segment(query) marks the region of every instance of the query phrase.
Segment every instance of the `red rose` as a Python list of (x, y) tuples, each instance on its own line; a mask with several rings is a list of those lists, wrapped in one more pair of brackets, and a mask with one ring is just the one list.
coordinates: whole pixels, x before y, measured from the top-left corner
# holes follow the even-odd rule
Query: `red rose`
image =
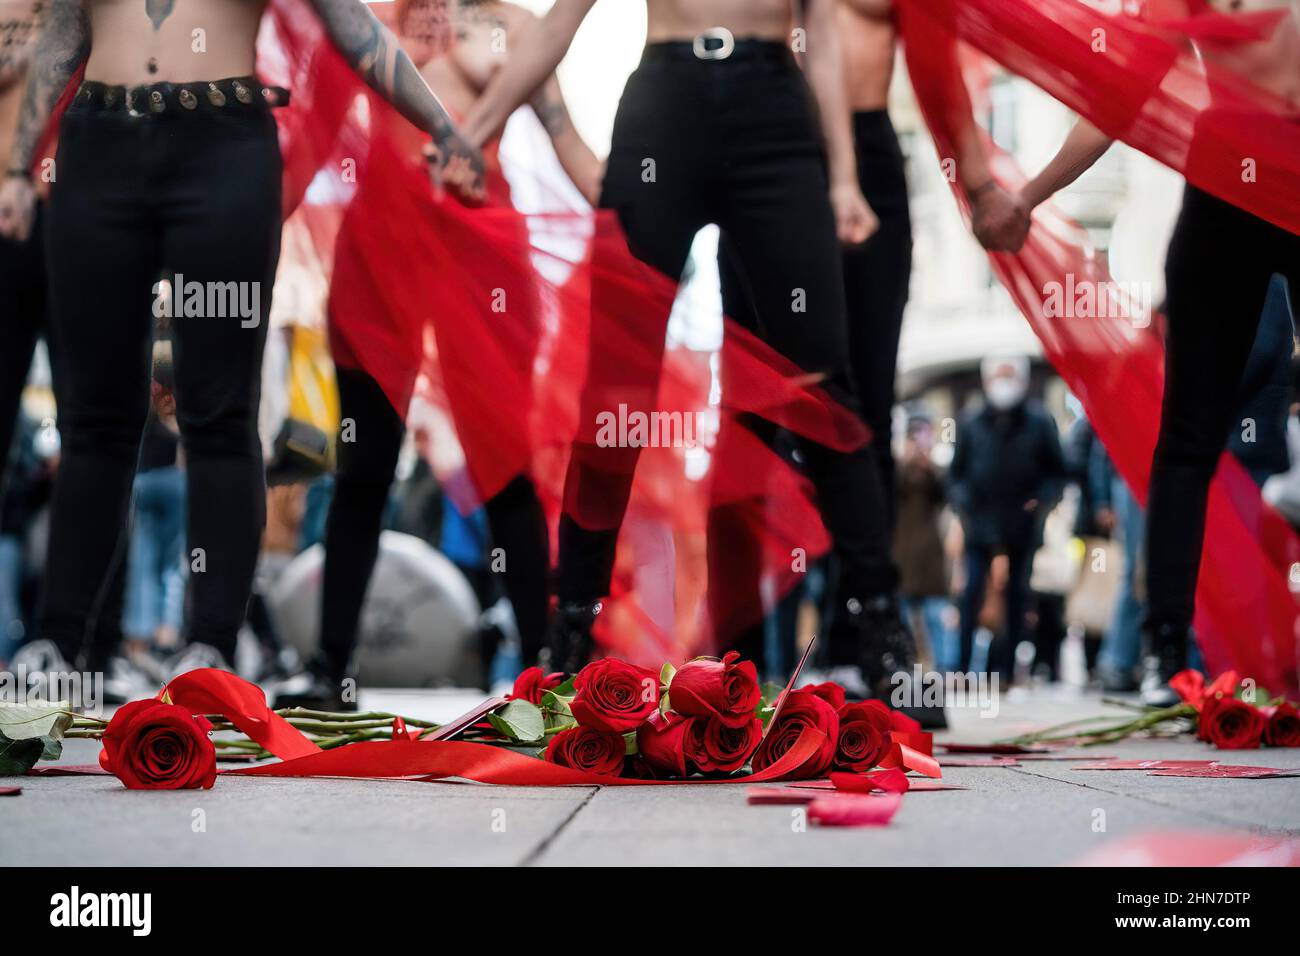
[(548, 744), (544, 757), (546, 761), (577, 770), (604, 775), (618, 775), (623, 769), (625, 753), (625, 741), (620, 735), (601, 732), (587, 727), (578, 726), (566, 729), (554, 735)]
[(117, 776), (128, 789), (211, 789), (215, 782), (216, 772), (215, 748), (209, 737), (211, 725), (204, 717), (191, 715), (186, 708), (154, 699), (127, 703), (116, 712), (104, 732), (100, 763), (103, 769)]
[(1271, 746), (1282, 747), (1300, 747), (1300, 712), (1291, 704), (1284, 702), (1266, 709), (1262, 712), (1267, 719), (1263, 740)]
[(892, 746), (891, 729), (903, 729), (895, 726), (892, 712), (880, 701), (873, 700), (843, 706), (838, 710), (839, 728), (835, 757), (835, 766), (849, 771), (863, 772), (876, 766), (889, 753)]
[(637, 745), (640, 756), (657, 776), (686, 777), (690, 772), (687, 756), (686, 739), (697, 719), (673, 713), (665, 716), (657, 712), (637, 730)]
[(1266, 718), (1257, 708), (1231, 697), (1207, 698), (1201, 710), (1198, 736), (1221, 749), (1254, 749), (1259, 747), (1266, 725)]
[(564, 682), (565, 675), (561, 673), (546, 674), (538, 667), (534, 666), (526, 669), (517, 677), (511, 693), (506, 698), (523, 700), (539, 706), (544, 692), (555, 688)]
[(1236, 671), (1225, 671), (1206, 688), (1203, 673), (1193, 669), (1185, 669), (1170, 679), (1169, 686), (1177, 693), (1184, 703), (1192, 705), (1199, 712), (1206, 701), (1223, 696), (1232, 696), (1236, 691), (1240, 681)]
[(721, 660), (697, 659), (684, 664), (672, 677), (669, 694), (673, 710), (685, 715), (712, 718), (735, 728), (745, 727), (754, 716), (762, 697), (755, 666), (751, 661), (741, 661), (739, 653), (731, 650)]
[(838, 712), (846, 704), (846, 690), (840, 685), (832, 680), (818, 684), (806, 685), (803, 689), (812, 693), (826, 701)]
[(812, 729), (822, 734), (824, 738), (816, 751), (799, 766), (787, 775), (787, 779), (807, 779), (821, 777), (829, 770), (834, 760), (838, 738), (839, 720), (835, 710), (823, 699), (805, 690), (794, 690), (788, 694), (778, 716), (754, 755), (753, 768), (756, 773), (775, 763), (788, 752), (806, 729)]
[(730, 773), (740, 769), (752, 755), (762, 739), (762, 722), (754, 716), (747, 725), (732, 728), (718, 719), (696, 719), (686, 736), (687, 756), (701, 771)]
[(584, 666), (575, 679), (575, 697), (569, 708), (580, 725), (611, 733), (622, 734), (636, 729), (659, 708), (659, 680), (653, 672), (610, 657)]

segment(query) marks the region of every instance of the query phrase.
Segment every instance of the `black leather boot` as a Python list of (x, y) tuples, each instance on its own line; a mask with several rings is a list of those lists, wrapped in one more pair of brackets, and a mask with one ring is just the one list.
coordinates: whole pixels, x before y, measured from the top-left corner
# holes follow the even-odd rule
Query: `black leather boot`
[[(918, 721), (924, 729), (941, 729), (947, 726), (942, 700), (942, 684), (937, 689), (937, 702), (925, 703), (925, 697), (935, 698), (936, 690), (913, 686), (916, 670), (915, 640), (893, 596), (880, 596), (864, 601), (849, 597), (837, 609), (834, 627), (848, 627), (856, 631), (864, 680), (876, 698)], [(905, 690), (905, 699), (901, 705), (895, 701), (895, 689)]]
[(585, 604), (560, 603), (551, 621), (548, 645), (541, 653), (545, 659), (540, 662), (544, 671), (559, 671), (570, 675), (575, 674), (590, 661), (594, 645), (592, 634), (594, 624), (603, 607), (602, 601)]
[(1178, 703), (1180, 699), (1177, 693), (1170, 688), (1169, 682), (1173, 676), (1186, 668), (1187, 655), (1190, 639), (1190, 628), (1166, 623), (1148, 625), (1145, 629), (1148, 637), (1149, 651), (1145, 661), (1146, 674), (1142, 683), (1141, 698), (1145, 705), (1164, 708)]

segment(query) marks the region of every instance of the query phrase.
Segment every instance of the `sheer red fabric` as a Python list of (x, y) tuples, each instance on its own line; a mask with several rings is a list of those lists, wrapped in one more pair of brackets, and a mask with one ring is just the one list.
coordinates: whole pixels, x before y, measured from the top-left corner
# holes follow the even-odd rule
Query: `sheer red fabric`
[[(1237, 71), (1255, 45), (1289, 42), (1296, 23), (1285, 15), (1223, 16), (1196, 0), (1162, 0), (1109, 13), (1078, 0), (904, 0), (898, 7), (911, 80), (941, 156), (953, 156), (973, 127), (971, 102), (988, 57), (1028, 79), (1104, 130), (1183, 174), (1193, 184), (1294, 232), (1300, 232), (1300, 126), (1288, 105)], [(1046, 356), (1078, 396), (1116, 466), (1144, 502), (1163, 389), (1163, 347), (1154, 325), (1142, 320), (1079, 227), (1048, 205), (1039, 210), (1027, 244), (1018, 255), (993, 254), (993, 268), (1042, 342)], [(1265, 504), (1243, 468), (1225, 454), (1212, 488), (1197, 601), (1196, 629), (1208, 665), (1214, 673), (1233, 667), (1276, 693), (1297, 691), (1297, 604), (1288, 584), (1291, 567), (1300, 557), (1300, 541), (1282, 518)], [(1053, 317), (1046, 303), (1054, 282), (1096, 290), (1096, 319)], [(1011, 188), (1023, 183), (1023, 175), (988, 139), (995, 175)]]
[[(434, 194), (419, 149), (424, 138), (357, 80), (334, 50), (301, 0), (274, 0), (260, 43), (264, 80), (291, 87), (293, 104), (280, 112), (287, 202), (306, 223), (333, 279), (329, 319), (336, 361), (366, 369), (403, 414), (431, 408), (452, 426), (463, 454), (463, 469), (438, 461), (443, 482), (465, 508), (484, 501), (517, 475), (531, 476), (555, 521), (562, 508), (584, 527), (607, 528), (615, 521), (601, 476), (618, 477), (635, 467), (635, 481), (620, 542), (612, 600), (597, 637), (622, 657), (656, 662), (711, 650), (762, 614), (753, 580), (755, 570), (780, 593), (796, 581), (807, 557), (823, 553), (829, 544), (806, 480), (743, 427), (721, 449), (714, 440), (722, 416), (755, 415), (832, 447), (849, 448), (866, 440), (865, 427), (753, 335), (728, 323), (720, 350), (697, 350), (666, 335), (679, 284), (636, 260), (612, 215), (563, 204), (530, 157), (515, 157), (546, 209), (526, 216), (513, 209), (499, 163), (491, 162), (489, 201), (477, 209)], [(747, 527), (735, 556), (707, 581), (703, 544), (710, 509), (721, 507)], [(580, 455), (590, 480), (564, 491), (569, 455)]]

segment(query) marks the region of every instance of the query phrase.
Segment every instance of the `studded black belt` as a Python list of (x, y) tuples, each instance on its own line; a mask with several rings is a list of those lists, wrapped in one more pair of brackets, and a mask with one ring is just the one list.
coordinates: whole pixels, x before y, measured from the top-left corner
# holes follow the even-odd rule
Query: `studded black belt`
[(179, 83), (165, 82), (130, 87), (85, 80), (80, 86), (73, 102), (74, 106), (91, 110), (122, 111), (138, 116), (159, 115), (171, 112), (186, 113), (206, 110), (267, 109), (287, 105), (290, 93), (281, 87), (265, 86), (254, 77), (237, 77), (218, 80)]

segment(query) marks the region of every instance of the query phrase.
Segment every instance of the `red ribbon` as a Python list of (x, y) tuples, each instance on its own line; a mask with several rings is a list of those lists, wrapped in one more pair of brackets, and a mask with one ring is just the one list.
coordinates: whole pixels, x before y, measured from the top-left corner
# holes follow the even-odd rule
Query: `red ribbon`
[(317, 745), (268, 707), (263, 691), (255, 685), (225, 671), (214, 669), (198, 669), (181, 675), (170, 682), (158, 696), (199, 715), (218, 714), (227, 718), (252, 740), (277, 757), (288, 760), (322, 752)]
[(584, 785), (623, 786), (737, 783), (758, 783), (778, 780), (794, 771), (819, 750), (825, 735), (809, 727), (781, 759), (758, 773), (730, 778), (647, 780), (611, 776), (575, 770), (492, 745), (453, 741), (378, 741), (353, 744), (274, 764), (223, 771), (239, 775), (290, 777), (409, 778), (428, 780), (456, 778), (487, 784), (517, 786), (577, 786)]

